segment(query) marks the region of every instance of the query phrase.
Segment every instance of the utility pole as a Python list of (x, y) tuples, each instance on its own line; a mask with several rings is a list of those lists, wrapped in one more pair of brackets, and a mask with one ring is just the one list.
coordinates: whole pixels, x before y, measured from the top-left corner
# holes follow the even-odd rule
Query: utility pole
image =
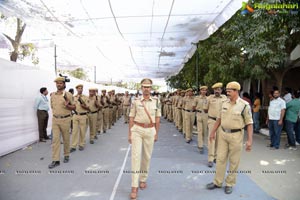
[(199, 56), (198, 47), (199, 43), (194, 43), (192, 42), (191, 44), (196, 46), (196, 50), (195, 54), (196, 53), (195, 57), (196, 61), (195, 64), (196, 78), (196, 82), (197, 92), (198, 94), (199, 86)]

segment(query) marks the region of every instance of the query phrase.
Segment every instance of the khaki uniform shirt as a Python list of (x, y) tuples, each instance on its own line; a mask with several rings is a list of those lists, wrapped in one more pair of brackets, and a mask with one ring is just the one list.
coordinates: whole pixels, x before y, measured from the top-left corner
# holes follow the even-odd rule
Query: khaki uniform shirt
[(222, 104), (221, 111), (218, 116), (218, 118), (221, 118), (221, 126), (225, 129), (242, 129), (246, 126), (244, 125), (253, 124), (251, 109), (249, 103), (245, 101), (240, 98), (238, 98), (235, 104), (231, 104), (229, 99), (227, 100)]
[(109, 99), (112, 105), (115, 106), (117, 105), (116, 96), (115, 95), (111, 95), (110, 97), (109, 95)]
[(90, 97), (89, 95), (88, 100), (90, 111), (90, 112), (94, 112), (99, 110), (98, 109), (95, 104), (96, 100), (96, 96)]
[(194, 100), (194, 105), (192, 106), (196, 107), (195, 109), (199, 111), (202, 111), (203, 113), (203, 109), (204, 107), (207, 103), (207, 96), (205, 96), (199, 95), (201, 96), (197, 96)]
[(107, 108), (109, 105), (109, 97), (105, 95), (106, 96), (101, 95), (100, 99), (101, 97), (101, 101), (102, 103), (104, 108)]
[(85, 109), (81, 106), (82, 105), (79, 100), (79, 96), (80, 96), (81, 101), (87, 106), (89, 106), (88, 101), (88, 97), (84, 95), (79, 95), (78, 94), (74, 96), (74, 102), (76, 106), (76, 112), (79, 113), (85, 113), (89, 111)]
[(184, 109), (187, 110), (192, 111), (193, 110), (193, 106), (195, 97), (193, 96), (189, 97), (186, 97), (184, 100)]
[(69, 92), (63, 91), (63, 93), (61, 94), (59, 94), (56, 92), (51, 93), (51, 104), (52, 112), (54, 116), (64, 116), (69, 115), (71, 114), (71, 110), (67, 109), (65, 105), (66, 99), (65, 101), (64, 96), (69, 100), (71, 105), (74, 105), (74, 100), (72, 94)]
[(150, 124), (151, 122), (145, 110), (144, 110), (143, 102), (144, 104), (149, 113), (153, 123), (155, 123), (155, 118), (157, 117), (161, 117), (161, 107), (159, 99), (155, 97), (150, 97), (150, 99), (149, 100), (145, 100), (142, 95), (142, 97), (137, 99), (136, 98), (132, 105), (130, 112), (129, 117), (133, 117), (135, 122), (142, 123)]
[(204, 104), (203, 110), (204, 109), (208, 109), (208, 116), (213, 117), (217, 117), (220, 111), (221, 106), (224, 101), (228, 99), (227, 98), (225, 95), (221, 95), (218, 97), (214, 95), (209, 95), (211, 96), (207, 97), (207, 104)]
[(125, 95), (122, 100), (123, 106), (130, 106), (130, 103), (131, 97), (129, 96), (126, 97)]
[(183, 98), (185, 98), (180, 96), (178, 99), (177, 106), (177, 108), (182, 108), (183, 106)]

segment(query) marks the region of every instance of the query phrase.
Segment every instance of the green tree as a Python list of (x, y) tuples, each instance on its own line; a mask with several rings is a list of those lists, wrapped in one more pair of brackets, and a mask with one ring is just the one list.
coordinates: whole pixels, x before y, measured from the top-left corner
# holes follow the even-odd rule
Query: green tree
[(88, 78), (86, 71), (85, 72), (83, 68), (77, 68), (74, 70), (67, 70), (66, 72), (70, 75), (76, 78), (83, 80), (87, 80), (87, 76)]

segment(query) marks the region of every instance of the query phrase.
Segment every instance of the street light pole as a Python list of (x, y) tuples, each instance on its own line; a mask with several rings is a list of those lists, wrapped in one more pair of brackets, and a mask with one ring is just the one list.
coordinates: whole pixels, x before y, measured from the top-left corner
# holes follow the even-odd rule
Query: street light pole
[(56, 48), (56, 44), (54, 47), (54, 63), (55, 71), (55, 75), (57, 75), (57, 59)]

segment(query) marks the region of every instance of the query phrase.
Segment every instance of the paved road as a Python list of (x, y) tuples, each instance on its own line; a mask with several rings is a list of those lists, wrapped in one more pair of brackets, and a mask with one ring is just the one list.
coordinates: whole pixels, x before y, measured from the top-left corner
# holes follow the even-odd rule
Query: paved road
[[(119, 120), (113, 128), (99, 137), (95, 144), (88, 144), (83, 152), (77, 151), (71, 154), (70, 161), (67, 165), (63, 163), (58, 167), (49, 171), (47, 167), (51, 160), (50, 142), (34, 144), (27, 148), (0, 158), (0, 200), (54, 200), (84, 199), (89, 200), (118, 200), (129, 199), (131, 175), (130, 170), (130, 146), (127, 142), (127, 124), (123, 124), (123, 120)], [(266, 141), (262, 135), (256, 135), (254, 149), (252, 153), (243, 152), (243, 157), (241, 163), (241, 170), (248, 171), (238, 175), (238, 183), (234, 188), (234, 192), (230, 195), (226, 195), (222, 188), (211, 191), (205, 190), (205, 185), (213, 180), (213, 169), (206, 167), (207, 153), (200, 155), (197, 150), (195, 137), (191, 144), (185, 144), (182, 136), (174, 127), (172, 123), (162, 120), (159, 141), (155, 144), (148, 182), (148, 189), (139, 192), (139, 199), (151, 200), (170, 199), (179, 200), (188, 199), (192, 200), (201, 199), (248, 199), (266, 199), (299, 199), (299, 189), (295, 189), (299, 183), (299, 164), (299, 150), (292, 152), (285, 150), (280, 150), (272, 152), (265, 147)], [(275, 169), (286, 169), (286, 174), (260, 174), (263, 168), (271, 170), (271, 165)], [(288, 164), (293, 164), (294, 168), (288, 168)], [(287, 196), (279, 195), (287, 192)], [(292, 176), (292, 182), (288, 177)], [(276, 155), (275, 158), (269, 154)]]

